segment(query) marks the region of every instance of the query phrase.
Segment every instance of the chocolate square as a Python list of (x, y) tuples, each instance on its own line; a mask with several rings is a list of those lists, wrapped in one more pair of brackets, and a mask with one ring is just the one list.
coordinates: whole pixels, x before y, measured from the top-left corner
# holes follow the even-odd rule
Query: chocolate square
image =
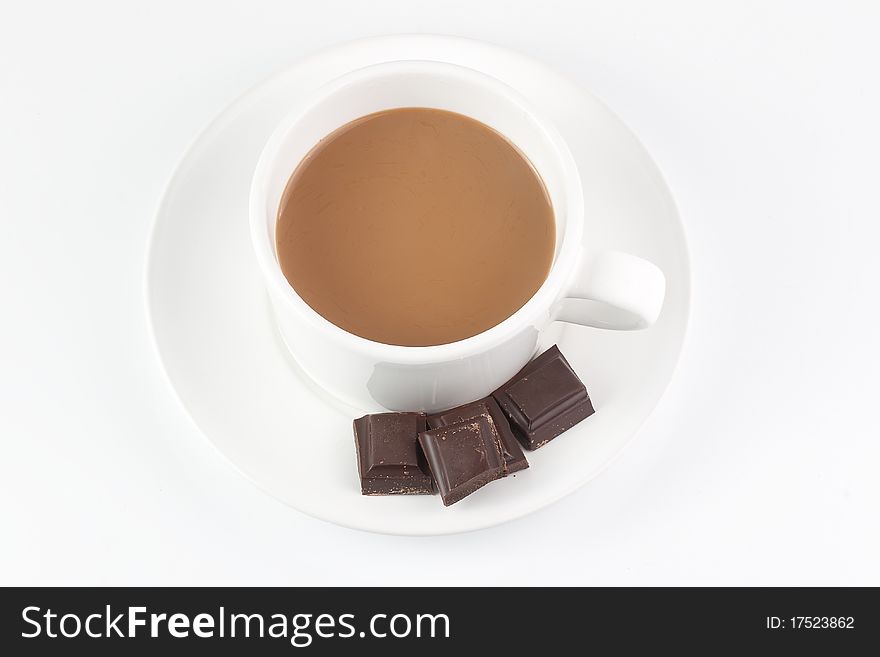
[(418, 438), (444, 505), (448, 506), (457, 502), (494, 480), (502, 477), (504, 472), (504, 461), (497, 441), (490, 426), (490, 420), (482, 415), (465, 421), (428, 430), (420, 434)]
[(553, 346), (528, 364), (512, 379), (492, 394), (508, 419), (514, 433), (527, 449), (537, 449), (592, 414), (594, 409), (586, 389), (558, 348)]
[(433, 494), (432, 480), (423, 457), (417, 445), (418, 434), (427, 428), (425, 413), (383, 413), (367, 415), (353, 421), (362, 491), (364, 495), (416, 494)]
[(514, 435), (509, 422), (492, 396), (467, 404), (462, 405), (444, 412), (428, 416), (427, 420), (428, 428), (432, 429), (482, 417), (488, 420), (491, 431), (499, 446), (504, 462), (504, 476), (528, 468), (529, 465), (518, 441)]

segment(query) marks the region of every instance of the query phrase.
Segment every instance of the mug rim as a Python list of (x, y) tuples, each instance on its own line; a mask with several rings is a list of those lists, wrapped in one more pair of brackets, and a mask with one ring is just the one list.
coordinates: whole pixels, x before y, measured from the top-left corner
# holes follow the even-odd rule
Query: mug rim
[[(578, 261), (583, 224), (583, 192), (579, 171), (567, 144), (551, 122), (541, 115), (522, 94), (494, 77), (472, 68), (440, 61), (420, 60), (396, 60), (366, 66), (348, 71), (317, 89), (309, 98), (282, 118), (262, 149), (252, 179), (249, 200), (249, 216), (251, 239), (263, 276), (270, 288), (278, 292), (288, 306), (295, 308), (299, 317), (343, 346), (369, 355), (377, 360), (402, 364), (428, 364), (456, 358), (462, 358), (483, 352), (511, 337), (541, 314), (549, 311)], [(517, 310), (499, 323), (473, 336), (441, 345), (409, 346), (383, 343), (348, 332), (321, 315), (302, 299), (284, 275), (275, 255), (273, 236), (264, 227), (269, 209), (265, 184), (285, 139), (308, 113), (346, 87), (379, 76), (425, 71), (426, 69), (479, 81), (496, 95), (515, 105), (529, 117), (540, 133), (541, 139), (552, 148), (561, 165), (565, 203), (566, 228), (550, 270), (538, 290)], [(559, 222), (555, 206), (553, 216), (558, 230)], [(540, 177), (542, 172), (535, 167)]]

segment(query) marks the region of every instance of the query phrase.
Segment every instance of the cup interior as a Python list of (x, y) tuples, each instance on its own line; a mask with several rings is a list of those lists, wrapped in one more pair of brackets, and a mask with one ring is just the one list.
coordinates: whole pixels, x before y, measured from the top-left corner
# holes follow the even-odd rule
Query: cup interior
[[(542, 286), (523, 308), (502, 323), (462, 342), (472, 341), (510, 322), (528, 308), (535, 310), (536, 298), (544, 294), (545, 312), (553, 301), (554, 291), (558, 292), (568, 272), (557, 271), (561, 265), (570, 270), (580, 243), (583, 201), (580, 179), (572, 157), (561, 137), (551, 125), (537, 117), (520, 94), (496, 79), (472, 69), (440, 62), (400, 61), (373, 65), (346, 74), (320, 89), (310, 103), (287, 118), (274, 133), (260, 159), (251, 193), (252, 229), (259, 251), (271, 256), (275, 270), (273, 278), (282, 277), (276, 251), (275, 230), (281, 198), (292, 173), (314, 146), (336, 129), (360, 117), (383, 110), (408, 107), (423, 107), (452, 111), (480, 121), (503, 135), (525, 155), (542, 179), (552, 203), (556, 229), (556, 240), (553, 264)], [(400, 347), (404, 349), (434, 349), (438, 347)]]

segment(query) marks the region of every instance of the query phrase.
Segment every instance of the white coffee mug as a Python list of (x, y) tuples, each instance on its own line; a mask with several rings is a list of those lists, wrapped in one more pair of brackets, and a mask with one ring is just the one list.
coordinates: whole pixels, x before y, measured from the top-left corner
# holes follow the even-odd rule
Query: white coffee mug
[[(655, 265), (635, 256), (615, 251), (591, 252), (581, 247), (584, 203), (580, 175), (562, 136), (519, 93), (492, 77), (462, 66), (430, 61), (397, 61), (360, 68), (332, 81), (284, 119), (266, 144), (256, 167), (250, 195), (250, 223), (253, 246), (268, 288), (281, 335), (299, 366), (323, 388), (349, 404), (362, 409), (418, 410), (435, 411), (484, 397), (515, 374), (534, 354), (539, 332), (556, 320), (596, 327), (627, 330), (649, 327), (660, 314), (665, 291), (665, 277)], [(429, 107), (457, 112), (483, 122), (507, 137), (527, 156), (543, 179), (552, 202), (556, 224), (556, 246), (552, 269), (541, 287), (525, 305), (501, 323), (473, 337), (444, 345), (413, 347), (382, 344), (349, 333), (326, 320), (301, 299), (283, 275), (276, 254), (275, 230), (281, 196), (291, 175), (304, 156), (325, 136), (352, 120), (374, 112), (401, 107)]]

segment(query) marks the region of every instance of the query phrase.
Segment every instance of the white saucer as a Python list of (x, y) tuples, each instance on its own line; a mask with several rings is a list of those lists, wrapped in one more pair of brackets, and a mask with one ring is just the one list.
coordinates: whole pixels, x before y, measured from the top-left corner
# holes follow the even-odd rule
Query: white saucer
[[(655, 165), (631, 132), (595, 98), (546, 67), (511, 51), (469, 40), (431, 36), (396, 36), (354, 42), (319, 53), (250, 90), (212, 122), (188, 150), (169, 185), (155, 221), (146, 272), (147, 303), (156, 347), (172, 388), (203, 434), (237, 467), (265, 491), (304, 513), (345, 526), (384, 533), (427, 535), (467, 531), (502, 523), (546, 506), (589, 481), (625, 446), (658, 402), (675, 369), (688, 321), (690, 300), (689, 261), (683, 230), (670, 194)], [(351, 68), (398, 59), (434, 59), (477, 68), (524, 92), (556, 125), (568, 142), (583, 177), (587, 207), (586, 240), (601, 231), (605, 245), (651, 259), (665, 271), (669, 288), (663, 312), (656, 326), (641, 332), (612, 332), (556, 324), (543, 345), (557, 342), (591, 392), (597, 413), (542, 449), (527, 454), (532, 468), (485, 488), (452, 507), (444, 508), (437, 496), (361, 497), (350, 422), (362, 412), (342, 406), (305, 378), (287, 355), (274, 326), (248, 234), (248, 196), (250, 180), (258, 155), (277, 122), (300, 97)]]

